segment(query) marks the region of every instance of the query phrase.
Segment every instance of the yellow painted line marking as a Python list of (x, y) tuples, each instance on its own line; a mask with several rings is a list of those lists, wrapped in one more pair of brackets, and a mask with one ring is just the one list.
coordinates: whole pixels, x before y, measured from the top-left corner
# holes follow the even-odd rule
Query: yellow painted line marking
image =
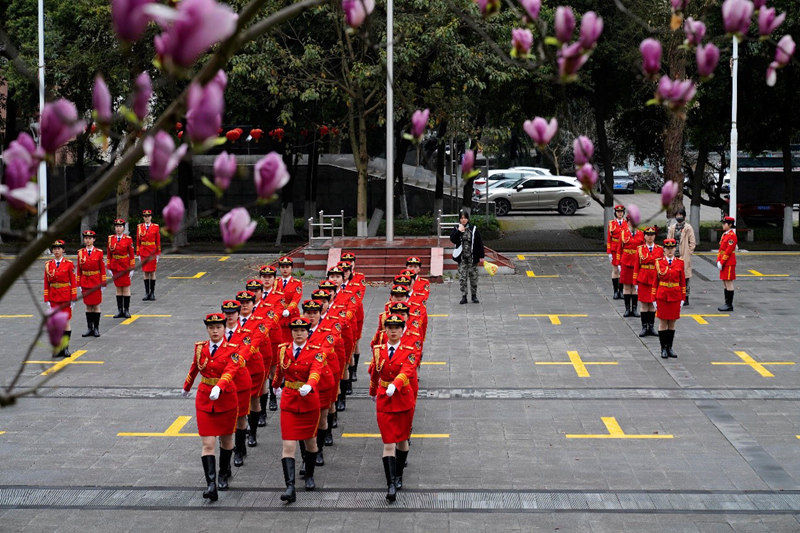
[(764, 274), (758, 271), (751, 269), (747, 271), (751, 274), (741, 274), (737, 277), (788, 277), (788, 274)]
[(104, 364), (104, 361), (78, 361), (76, 360), (87, 352), (86, 350), (76, 350), (71, 356), (58, 361), (26, 361), (26, 364), (52, 364), (53, 366), (39, 374), (43, 376), (58, 372), (66, 366), (73, 364)]
[(218, 262), (222, 262), (226, 261), (231, 257), (229, 256), (223, 256), (218, 259)]
[(193, 276), (168, 276), (168, 279), (198, 279), (202, 277), (207, 273), (205, 272), (199, 272)]
[(442, 318), (449, 317), (449, 314), (428, 314), (430, 315), (426, 315), (430, 318)]
[(118, 436), (131, 437), (198, 437), (199, 433), (180, 433), (180, 431), (188, 422), (191, 418), (191, 416), (179, 416), (163, 433), (152, 433), (146, 432), (142, 433), (136, 432), (121, 432), (116, 435)]
[(602, 421), (609, 433), (607, 434), (568, 434), (564, 436), (569, 439), (672, 439), (674, 435), (639, 434), (626, 434), (621, 428), (615, 417), (601, 417)]
[(517, 257), (520, 260), (525, 260), (525, 256), (521, 254), (518, 254)]
[[(344, 438), (378, 438), (381, 436), (380, 433), (343, 433), (342, 436)], [(411, 434), (411, 438), (449, 438), (451, 434)]]
[(147, 314), (134, 314), (130, 316), (132, 317), (121, 322), (122, 325), (129, 325), (133, 323), (140, 318), (165, 318), (172, 317), (172, 315), (162, 314), (155, 314), (151, 315)]
[(529, 278), (557, 278), (560, 276), (558, 275), (537, 275), (531, 270), (527, 270), (526, 273)]
[(706, 325), (710, 323), (703, 317), (729, 317), (729, 314), (683, 314), (681, 315), (693, 318), (698, 324)]
[(6, 431), (0, 431), (0, 435), (2, 435), (6, 433)]
[(0, 315), (0, 318), (31, 318), (34, 316), (31, 314), (20, 314), (16, 315)]
[(735, 366), (742, 365), (750, 366), (763, 377), (774, 377), (774, 374), (767, 370), (766, 365), (794, 365), (795, 363), (790, 361), (778, 362), (759, 362), (752, 358), (750, 355), (743, 351), (735, 351), (736, 355), (740, 357), (743, 362), (711, 362), (712, 365), (731, 365)]
[(518, 317), (522, 318), (529, 317), (548, 317), (552, 325), (560, 325), (561, 323), (560, 317), (586, 317), (589, 315), (581, 314), (518, 314)]
[(588, 362), (582, 360), (577, 351), (567, 351), (570, 362), (535, 362), (535, 365), (572, 365), (578, 377), (590, 377), (590, 373), (588, 372), (587, 365), (617, 365), (617, 362), (606, 361)]
[[(425, 365), (447, 365), (447, 362), (437, 361), (424, 361), (420, 364)], [(372, 363), (369, 361), (362, 363), (365, 365), (369, 365)]]

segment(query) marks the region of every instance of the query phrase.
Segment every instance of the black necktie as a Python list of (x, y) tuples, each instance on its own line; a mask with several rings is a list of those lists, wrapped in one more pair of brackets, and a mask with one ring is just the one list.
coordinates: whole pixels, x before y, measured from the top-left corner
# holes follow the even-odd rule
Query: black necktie
[(243, 327), (247, 321), (247, 318), (243, 318), (241, 324)]
[(301, 350), (301, 347), (296, 347), (298, 348), (295, 348), (294, 356), (295, 360), (298, 358)]
[(389, 348), (389, 358), (390, 360), (393, 356), (395, 351), (395, 348), (391, 346)]
[(284, 279), (283, 282), (283, 288), (285, 289), (288, 280)]
[(231, 338), (233, 333), (233, 330), (229, 330), (228, 332), (227, 339), (229, 342)]
[(210, 353), (212, 357), (215, 353), (218, 347), (216, 344), (212, 344), (210, 352)]
[(669, 258), (668, 262), (671, 266), (672, 260), (673, 259), (670, 259)]
[(119, 243), (121, 239), (121, 237), (119, 236), (117, 236), (117, 242)]
[(57, 269), (60, 265), (60, 260), (58, 261), (56, 261), (56, 267)]

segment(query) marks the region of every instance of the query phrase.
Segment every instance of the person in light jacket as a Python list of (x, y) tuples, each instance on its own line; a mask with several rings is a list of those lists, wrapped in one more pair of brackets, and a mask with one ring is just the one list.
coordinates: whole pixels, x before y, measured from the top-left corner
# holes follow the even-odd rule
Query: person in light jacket
[(692, 264), (691, 259), (696, 246), (696, 240), (693, 227), (686, 223), (686, 212), (684, 207), (680, 207), (675, 216), (675, 223), (669, 226), (667, 236), (667, 238), (676, 240), (677, 244), (676, 252), (675, 256), (681, 259), (684, 264), (686, 283), (686, 293), (684, 305), (689, 306), (690, 281), (692, 274)]
[(478, 265), (485, 256), (485, 252), (480, 233), (474, 225), (469, 222), (470, 214), (466, 211), (462, 210), (460, 214), (459, 225), (451, 231), (450, 240), (457, 246), (453, 253), (453, 258), (459, 265), (458, 270), (462, 297), (460, 304), (467, 304), (467, 280), (469, 280), (473, 303), (479, 303), (477, 296)]

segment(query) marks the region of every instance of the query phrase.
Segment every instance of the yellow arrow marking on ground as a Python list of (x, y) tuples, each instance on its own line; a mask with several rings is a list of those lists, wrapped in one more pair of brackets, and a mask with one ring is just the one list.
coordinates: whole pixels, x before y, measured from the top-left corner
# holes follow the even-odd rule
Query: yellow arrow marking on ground
[(226, 261), (231, 257), (229, 256), (223, 256), (218, 259), (218, 262), (222, 262)]
[[(380, 433), (343, 433), (342, 436), (344, 438), (378, 438), (381, 436)], [(448, 438), (451, 436), (448, 434), (411, 434), (411, 437), (416, 439), (419, 438)]]
[(527, 270), (526, 273), (529, 278), (557, 278), (560, 276), (558, 275), (537, 275), (531, 270)]
[(193, 276), (168, 276), (168, 279), (198, 279), (204, 276), (207, 272), (199, 272)]
[(569, 439), (672, 439), (674, 435), (640, 434), (626, 434), (621, 428), (615, 417), (601, 417), (602, 421), (609, 433), (607, 434), (568, 434), (564, 436)]
[(179, 416), (163, 433), (139, 432), (121, 432), (116, 435), (118, 436), (131, 437), (196, 437), (200, 435), (197, 433), (180, 433), (180, 431), (188, 422), (191, 418), (191, 416)]
[(706, 325), (710, 323), (703, 317), (729, 317), (729, 314), (682, 314), (681, 316), (691, 317), (699, 324)]
[(522, 318), (525, 317), (548, 317), (552, 325), (561, 325), (560, 317), (586, 317), (589, 315), (581, 314), (518, 314), (518, 317)]
[(31, 314), (20, 314), (16, 315), (0, 315), (0, 318), (31, 318), (34, 316)]
[(748, 270), (749, 274), (739, 274), (738, 277), (788, 277), (788, 274), (764, 274), (758, 271), (754, 270)]
[(104, 364), (104, 361), (88, 361), (84, 360), (78, 361), (76, 360), (87, 352), (86, 350), (77, 350), (69, 356), (59, 361), (35, 361), (31, 360), (26, 362), (26, 364), (52, 364), (53, 366), (41, 373), (42, 376), (55, 373), (59, 371), (66, 366), (74, 364)]
[(712, 365), (744, 365), (749, 366), (764, 377), (774, 377), (774, 375), (764, 367), (767, 365), (794, 365), (795, 363), (790, 361), (778, 362), (759, 362), (752, 358), (750, 355), (743, 351), (735, 351), (736, 355), (740, 357), (743, 362), (711, 362)]
[(607, 361), (603, 362), (601, 361), (595, 362), (586, 362), (581, 359), (577, 351), (567, 351), (570, 362), (535, 362), (535, 365), (572, 365), (579, 377), (591, 377), (585, 365), (616, 365), (619, 363)]
[[(127, 325), (131, 324), (140, 318), (165, 318), (172, 317), (172, 315), (164, 314), (155, 314), (151, 315), (149, 314), (132, 314), (131, 317), (121, 322), (122, 325)], [(113, 317), (113, 315), (103, 315), (106, 317)]]
[(517, 257), (520, 260), (525, 260), (525, 256), (521, 254), (518, 254)]

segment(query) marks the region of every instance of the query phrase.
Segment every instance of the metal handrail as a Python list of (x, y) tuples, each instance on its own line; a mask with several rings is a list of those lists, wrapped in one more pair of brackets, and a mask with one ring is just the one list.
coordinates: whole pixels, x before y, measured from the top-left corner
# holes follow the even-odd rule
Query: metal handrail
[[(313, 240), (325, 240), (329, 239), (334, 240), (338, 231), (340, 237), (344, 238), (344, 211), (342, 210), (339, 215), (327, 215), (322, 211), (318, 211), (318, 222), (315, 222), (313, 217), (308, 218), (309, 243)], [(315, 228), (319, 228), (319, 235), (315, 235)]]

